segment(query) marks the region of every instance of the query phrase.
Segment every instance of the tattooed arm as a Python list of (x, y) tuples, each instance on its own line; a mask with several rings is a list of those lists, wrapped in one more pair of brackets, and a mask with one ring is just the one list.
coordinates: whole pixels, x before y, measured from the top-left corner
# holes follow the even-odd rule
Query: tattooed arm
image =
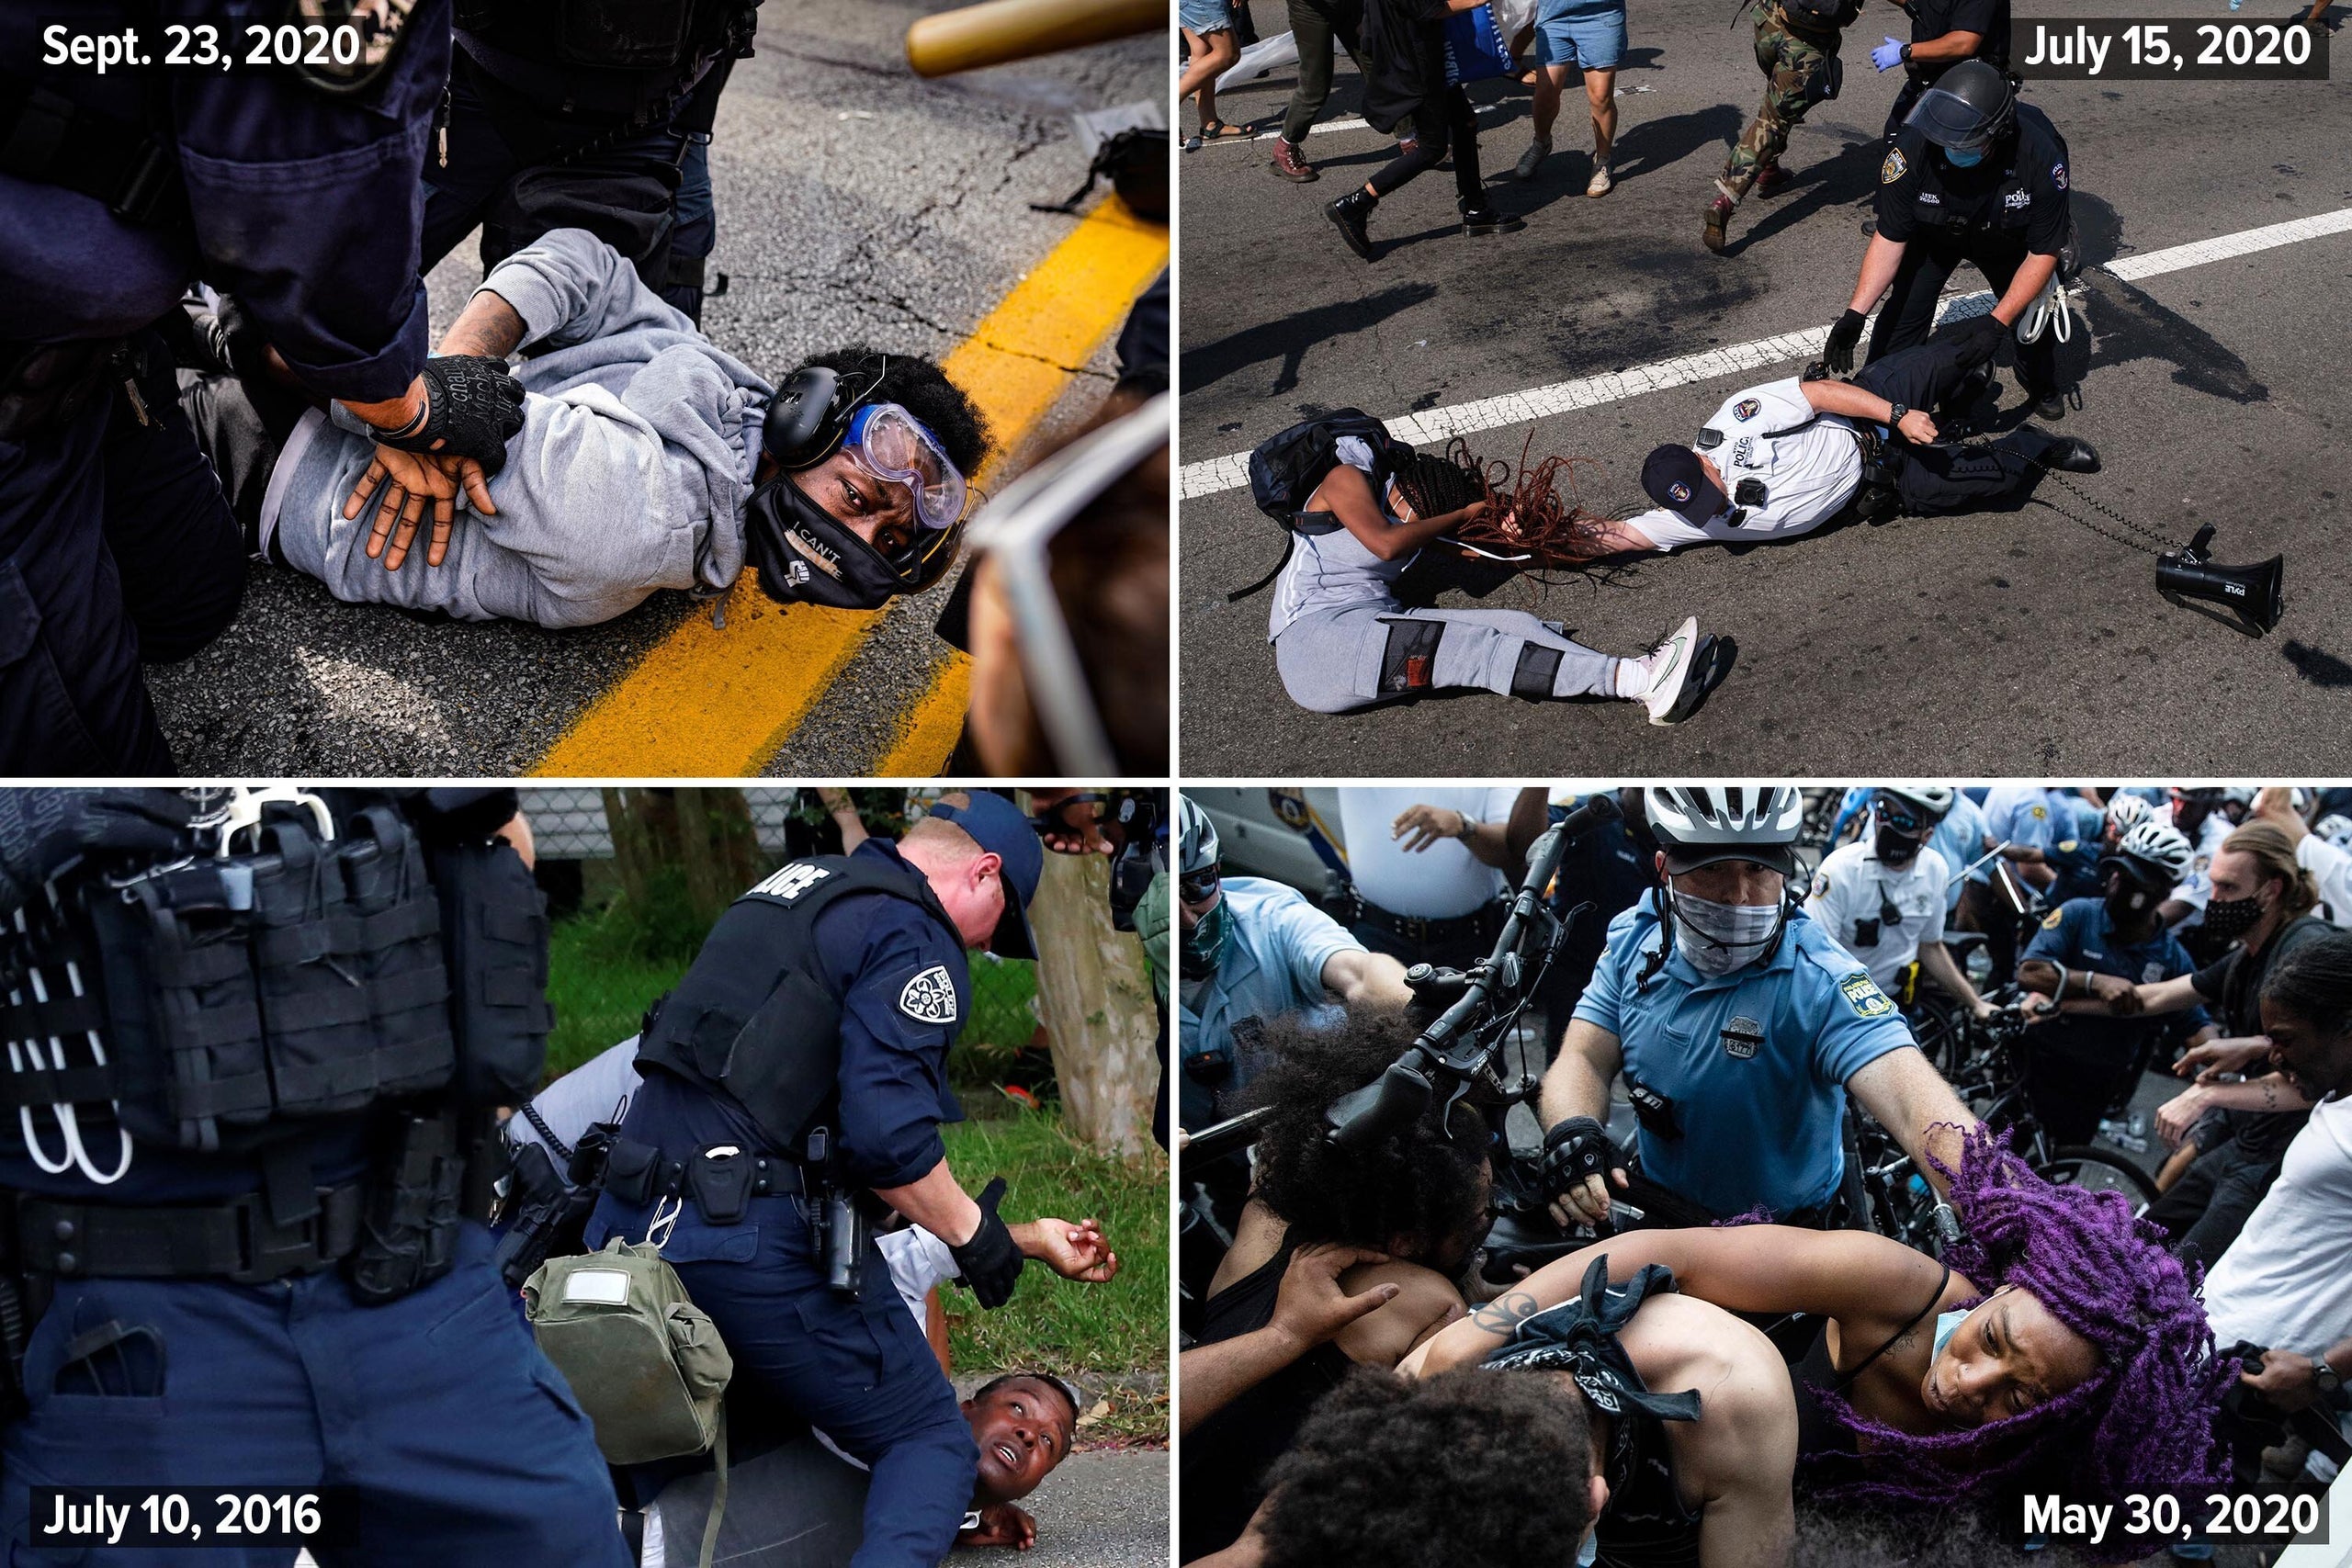
[[(1557, 1303), (1541, 1298), (1534, 1290), (1521, 1287), (1478, 1305), (1419, 1346), (1398, 1364), (1396, 1370), (1407, 1376), (1424, 1377), (1479, 1361), (1510, 1339), (1518, 1324)], [(1540, 1274), (1528, 1281), (1532, 1287)]]

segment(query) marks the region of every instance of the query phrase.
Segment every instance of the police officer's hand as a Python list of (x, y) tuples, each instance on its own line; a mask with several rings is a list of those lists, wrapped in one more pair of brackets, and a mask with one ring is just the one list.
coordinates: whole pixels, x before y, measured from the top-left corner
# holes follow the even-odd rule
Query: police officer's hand
[(993, 1179), (976, 1201), (980, 1215), (978, 1225), (965, 1242), (949, 1246), (963, 1281), (984, 1309), (993, 1311), (1009, 1302), (1018, 1282), (1025, 1256), (997, 1210), (1008, 1187), (1004, 1178)]
[(2090, 988), (2095, 998), (2106, 1004), (2109, 1013), (2120, 1017), (2133, 1016), (2143, 1012), (2142, 1000), (2135, 986), (2125, 977), (2095, 972), (2090, 977)]
[(1829, 332), (1825, 349), (1825, 361), (1831, 369), (1840, 374), (1849, 373), (1853, 367), (1854, 351), (1867, 319), (1862, 311), (1848, 309)]
[(523, 427), (524, 389), (501, 359), (473, 355), (447, 355), (430, 357), (419, 376), (425, 398), (423, 418), (397, 430), (379, 427), (378, 442), (410, 452), (473, 458), (492, 476), (501, 471), (506, 459), (506, 443)]
[(1884, 38), (1883, 44), (1871, 50), (1871, 60), (1877, 71), (1883, 73), (1901, 63), (1903, 45), (1900, 41), (1890, 36)]
[(1563, 1224), (1605, 1223), (1611, 1212), (1611, 1197), (1600, 1175), (1604, 1169), (1621, 1192), (1630, 1184), (1616, 1147), (1599, 1121), (1590, 1117), (1570, 1117), (1552, 1128), (1546, 1134), (1540, 1186), (1555, 1221)]
[(960, 1532), (956, 1545), (965, 1548), (1003, 1547), (1024, 1551), (1035, 1546), (1037, 1529), (1034, 1517), (1012, 1503), (987, 1504), (979, 1511), (979, 1524), (976, 1529)]
[(2305, 1408), (2317, 1399), (2316, 1363), (2310, 1358), (2296, 1352), (2273, 1348), (2263, 1351), (2261, 1371), (2241, 1372), (2242, 1381), (2281, 1411), (2291, 1412)]
[(1996, 316), (1989, 313), (1969, 317), (1947, 326), (1937, 334), (1938, 340), (1956, 347), (1962, 369), (1970, 369), (1993, 359), (2002, 338), (2011, 329)]
[(1041, 1218), (1008, 1227), (1024, 1256), (1041, 1261), (1065, 1279), (1092, 1283), (1107, 1282), (1116, 1277), (1120, 1265), (1115, 1253), (1109, 1248), (1101, 1233), (1099, 1221), (1091, 1218), (1075, 1224), (1050, 1217)]
[(453, 523), (454, 501), (461, 490), (477, 511), (495, 515), (482, 467), (471, 460), (426, 457), (379, 443), (370, 464), (346, 499), (341, 513), (347, 520), (357, 517), (374, 496), (376, 510), (365, 552), (369, 559), (381, 558), (387, 570), (398, 570), (406, 559), (415, 533), (429, 505), (434, 519), (427, 549), (428, 566), (437, 567), (444, 561)]
[(1923, 446), (1934, 445), (1939, 436), (1939, 429), (1924, 410), (1913, 409), (1906, 412), (1896, 427), (1905, 439), (1915, 445)]

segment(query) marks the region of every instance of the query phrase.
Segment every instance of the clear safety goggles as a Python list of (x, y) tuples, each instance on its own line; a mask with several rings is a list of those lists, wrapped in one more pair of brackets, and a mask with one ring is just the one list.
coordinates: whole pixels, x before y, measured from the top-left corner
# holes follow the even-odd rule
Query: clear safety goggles
[(1991, 145), (1996, 120), (1956, 94), (1937, 86), (1927, 91), (1906, 117), (1905, 125), (1919, 130), (1929, 141), (1951, 151), (1981, 151)]
[(1015, 629), (1033, 707), (1067, 777), (1109, 777), (1118, 772), (1111, 743), (1051, 580), (1050, 545), (1061, 529), (1170, 439), (1172, 394), (1160, 393), (1140, 408), (1085, 435), (1029, 469), (994, 498), (971, 526), (972, 547), (996, 563)]
[(854, 413), (843, 439), (843, 448), (858, 466), (876, 479), (903, 485), (911, 491), (916, 517), (923, 527), (938, 532), (951, 527), (961, 518), (968, 497), (966, 479), (933, 434), (901, 406), (892, 402), (863, 405)]

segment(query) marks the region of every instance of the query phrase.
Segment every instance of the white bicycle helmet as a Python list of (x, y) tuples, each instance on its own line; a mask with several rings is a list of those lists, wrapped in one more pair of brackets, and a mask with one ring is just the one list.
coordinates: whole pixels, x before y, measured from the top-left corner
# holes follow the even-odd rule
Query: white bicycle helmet
[(2352, 844), (2352, 818), (2334, 813), (2321, 818), (2312, 829), (2322, 839), (2339, 847)]
[(1197, 873), (1217, 865), (1221, 858), (1219, 840), (1212, 820), (1205, 810), (1187, 796), (1179, 795), (1179, 871), (1183, 874)]
[(2125, 794), (2115, 796), (2108, 805), (2105, 817), (2106, 824), (2121, 835), (2151, 818), (2155, 808), (2143, 796)]
[(1951, 811), (1957, 798), (1957, 792), (1949, 785), (1880, 785), (1877, 794), (1894, 796), (1915, 807), (1925, 815), (1930, 827), (1939, 823)]
[(1653, 786), (1645, 791), (1645, 814), (1651, 831), (1667, 855), (1668, 873), (1678, 874), (1725, 861), (1748, 861), (1792, 876), (1797, 869), (1792, 851), (1803, 824), (1805, 810), (1801, 792), (1791, 786)]
[(2177, 883), (2188, 872), (2193, 853), (2188, 840), (2179, 830), (2164, 822), (2151, 820), (2141, 823), (2127, 832), (2109, 858), (2121, 858), (2137, 863), (2133, 869), (2154, 874), (2149, 879), (2162, 878), (2167, 885)]

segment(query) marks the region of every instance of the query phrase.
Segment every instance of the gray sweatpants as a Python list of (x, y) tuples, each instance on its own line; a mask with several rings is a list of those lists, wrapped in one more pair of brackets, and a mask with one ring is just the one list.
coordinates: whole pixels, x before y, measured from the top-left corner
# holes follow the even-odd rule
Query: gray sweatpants
[(1566, 637), (1558, 626), (1518, 610), (1408, 608), (1368, 604), (1308, 613), (1281, 633), (1274, 643), (1278, 671), (1292, 700), (1312, 712), (1337, 713), (1423, 690), (1472, 687), (1533, 699), (1609, 694), (1616, 660)]

